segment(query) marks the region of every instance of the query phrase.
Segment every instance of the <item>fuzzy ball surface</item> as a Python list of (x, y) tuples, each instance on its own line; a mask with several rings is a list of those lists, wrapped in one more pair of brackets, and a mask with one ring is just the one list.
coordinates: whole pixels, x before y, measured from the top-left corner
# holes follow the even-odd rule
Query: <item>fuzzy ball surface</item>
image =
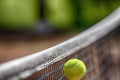
[(65, 63), (63, 68), (64, 74), (69, 80), (78, 80), (82, 79), (85, 75), (86, 71), (86, 67), (84, 63), (82, 63), (84, 62), (78, 59), (71, 59), (69, 60)]

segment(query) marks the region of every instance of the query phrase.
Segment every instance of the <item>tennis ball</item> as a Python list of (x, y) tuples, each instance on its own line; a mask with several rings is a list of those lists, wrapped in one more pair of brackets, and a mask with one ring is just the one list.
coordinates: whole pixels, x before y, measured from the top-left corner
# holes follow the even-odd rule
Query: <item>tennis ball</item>
[(71, 59), (69, 60), (65, 63), (63, 68), (64, 74), (69, 80), (81, 80), (79, 79), (83, 78), (84, 74), (85, 76), (86, 70), (86, 66), (85, 65), (81, 60), (77, 59)]

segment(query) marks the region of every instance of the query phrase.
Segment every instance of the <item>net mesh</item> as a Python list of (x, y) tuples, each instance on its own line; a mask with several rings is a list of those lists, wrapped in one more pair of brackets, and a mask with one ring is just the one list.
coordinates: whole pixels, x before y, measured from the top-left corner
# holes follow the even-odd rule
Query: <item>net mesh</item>
[(36, 73), (35, 73), (31, 76), (25, 79), (26, 80), (67, 80), (67, 79), (64, 75), (63, 71), (63, 67), (66, 61), (72, 58), (76, 58), (80, 59), (85, 63), (87, 67), (87, 71), (86, 75), (82, 80), (109, 80), (108, 73), (107, 74), (108, 67), (112, 65), (111, 57), (111, 53), (110, 42), (113, 37), (115, 34), (115, 32), (111, 32), (110, 34), (97, 41), (92, 44), (88, 46), (83, 49), (79, 50), (72, 54), (50, 65)]

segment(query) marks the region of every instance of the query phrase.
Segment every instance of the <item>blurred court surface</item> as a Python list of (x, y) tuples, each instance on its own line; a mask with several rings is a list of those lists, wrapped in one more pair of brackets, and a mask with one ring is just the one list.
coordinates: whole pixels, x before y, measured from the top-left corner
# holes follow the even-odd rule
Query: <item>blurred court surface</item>
[(17, 36), (12, 36), (12, 37), (11, 39), (9, 35), (9, 38), (7, 35), (7, 37), (5, 36), (0, 39), (0, 63), (1, 63), (14, 59), (24, 56), (40, 51), (51, 47), (56, 45), (72, 37), (77, 34), (77, 32), (73, 32), (71, 33), (67, 33), (55, 35), (47, 37), (38, 37), (40, 36), (36, 37), (20, 36), (21, 37)]

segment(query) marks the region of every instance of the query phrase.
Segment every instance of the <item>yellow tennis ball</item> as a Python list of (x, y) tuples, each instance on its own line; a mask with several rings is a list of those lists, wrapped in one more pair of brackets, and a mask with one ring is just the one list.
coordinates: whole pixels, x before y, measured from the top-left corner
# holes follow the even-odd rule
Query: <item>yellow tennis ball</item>
[(86, 70), (86, 66), (85, 65), (81, 60), (77, 59), (72, 59), (68, 60), (65, 64), (63, 68), (64, 74), (69, 80), (81, 80), (79, 79), (83, 78), (84, 74), (85, 76)]

